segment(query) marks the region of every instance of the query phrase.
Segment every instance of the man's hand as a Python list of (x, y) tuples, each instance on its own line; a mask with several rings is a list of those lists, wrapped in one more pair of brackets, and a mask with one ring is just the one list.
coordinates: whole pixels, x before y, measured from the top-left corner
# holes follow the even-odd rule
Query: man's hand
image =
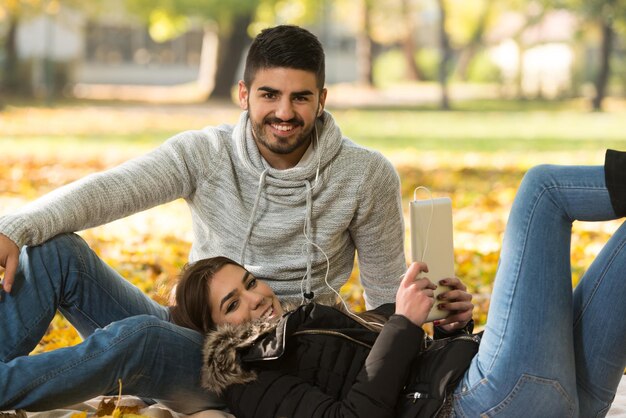
[(452, 289), (438, 295), (437, 302), (439, 308), (443, 310), (450, 311), (450, 315), (444, 319), (436, 322), (433, 324), (441, 327), (448, 332), (464, 328), (471, 319), (474, 306), (472, 302), (472, 295), (468, 293), (465, 285), (457, 278), (442, 279), (439, 283)]
[(422, 263), (412, 263), (405, 274), (396, 294), (396, 313), (404, 316), (416, 325), (421, 326), (426, 319), (430, 310), (434, 303), (434, 292), (436, 285), (426, 278), (417, 278), (419, 273), (428, 271), (426, 264)]
[(16, 270), (17, 270), (20, 251), (18, 247), (14, 242), (4, 235), (0, 233), (0, 274), (4, 269), (4, 277), (2, 280), (2, 286), (5, 292), (10, 293), (14, 280)]

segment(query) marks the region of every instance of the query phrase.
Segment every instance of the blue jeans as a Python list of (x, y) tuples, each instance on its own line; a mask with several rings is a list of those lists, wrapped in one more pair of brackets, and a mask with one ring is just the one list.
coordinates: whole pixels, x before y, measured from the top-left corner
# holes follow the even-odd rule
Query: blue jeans
[(626, 365), (626, 227), (623, 223), (600, 252), (573, 292), (571, 282), (570, 257), (571, 226), (574, 220), (595, 221), (616, 219), (606, 188), (603, 167), (538, 166), (530, 170), (525, 177), (513, 205), (506, 230), (484, 335), (479, 351), (453, 397), (454, 417), (602, 417), (607, 413)]
[[(57, 237), (40, 246), (23, 247), (13, 292), (3, 295), (0, 304), (0, 410), (23, 408), (34, 411), (52, 409), (77, 403), (98, 395), (118, 393), (118, 379), (122, 379), (123, 393), (162, 401), (175, 410), (185, 413), (224, 406), (215, 397), (200, 388), (203, 338), (201, 334), (169, 323), (169, 310), (153, 301), (100, 260), (78, 235), (66, 234)], [(58, 308), (85, 339), (75, 346), (36, 355), (29, 356), (46, 331)]]

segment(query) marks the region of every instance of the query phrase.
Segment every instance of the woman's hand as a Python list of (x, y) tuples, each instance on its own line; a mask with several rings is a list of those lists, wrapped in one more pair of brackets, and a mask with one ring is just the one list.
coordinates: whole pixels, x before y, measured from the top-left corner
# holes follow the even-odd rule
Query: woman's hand
[(437, 326), (448, 332), (464, 328), (471, 319), (474, 306), (472, 302), (472, 295), (468, 293), (465, 285), (457, 277), (440, 280), (440, 284), (451, 288), (451, 290), (439, 294), (436, 302), (439, 308), (451, 312), (445, 319), (433, 322)]
[(426, 264), (422, 263), (412, 263), (406, 272), (396, 294), (396, 313), (404, 316), (417, 326), (422, 326), (427, 317), (430, 310), (434, 303), (434, 292), (436, 285), (426, 278), (416, 278), (420, 273), (428, 271)]

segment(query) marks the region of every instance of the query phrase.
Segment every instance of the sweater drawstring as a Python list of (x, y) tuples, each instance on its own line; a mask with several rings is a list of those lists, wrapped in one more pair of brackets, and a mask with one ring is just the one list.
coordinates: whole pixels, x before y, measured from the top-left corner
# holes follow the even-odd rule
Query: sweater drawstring
[(312, 301), (314, 297), (314, 293), (311, 289), (312, 259), (312, 248), (314, 244), (309, 235), (311, 233), (312, 205), (312, 190), (311, 183), (307, 180), (305, 180), (306, 194), (306, 204), (304, 226), (304, 235), (306, 240), (307, 264), (305, 287), (305, 290), (303, 294), (304, 298), (308, 301)]
[(249, 221), (246, 235), (241, 252), (240, 260), (240, 264), (245, 267), (245, 254), (247, 247), (251, 234), (253, 228), (254, 222), (260, 199), (261, 194), (264, 188), (266, 176), (269, 169), (265, 169), (261, 174), (259, 178), (259, 184)]
[[(312, 187), (310, 181), (304, 179), (304, 183), (306, 190), (306, 200), (305, 215), (303, 233), (306, 240), (307, 266), (305, 278), (305, 288), (303, 292), (304, 297), (308, 302), (312, 301), (314, 297), (314, 293), (311, 288), (313, 249), (315, 245), (310, 236), (312, 227)], [(250, 217), (244, 242), (242, 247), (240, 259), (240, 264), (245, 266), (245, 255), (254, 225), (257, 210), (259, 205), (261, 194), (264, 188), (268, 169), (264, 169), (259, 178), (259, 184), (254, 203)]]

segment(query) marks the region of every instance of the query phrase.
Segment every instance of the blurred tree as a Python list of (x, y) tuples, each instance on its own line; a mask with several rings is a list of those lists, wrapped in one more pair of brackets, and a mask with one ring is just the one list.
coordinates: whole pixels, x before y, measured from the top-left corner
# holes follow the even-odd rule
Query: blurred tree
[[(528, 48), (528, 46), (523, 40), (524, 33), (531, 27), (540, 23), (544, 18), (547, 12), (547, 8), (539, 5), (538, 3), (531, 2), (531, 5), (523, 4), (521, 11), (522, 11), (524, 18), (523, 23), (513, 35), (513, 39), (518, 47), (518, 61), (516, 80), (516, 95), (517, 99), (525, 99), (525, 93), (523, 88), (524, 72), (524, 67), (523, 58)], [(515, 3), (520, 3), (520, 0), (515, 0)]]
[(415, 38), (416, 28), (417, 24), (412, 0), (402, 0), (402, 12), (405, 29), (404, 39), (402, 41), (402, 48), (407, 66), (407, 79), (414, 81), (418, 81), (426, 79), (422, 70), (418, 64), (416, 58), (419, 48)]
[(616, 33), (616, 27), (620, 24), (626, 24), (626, 0), (563, 0), (556, 2), (555, 7), (567, 7), (580, 14), (590, 22), (593, 22), (599, 29), (601, 34), (599, 50), (600, 54), (599, 64), (594, 81), (595, 91), (591, 103), (593, 110), (597, 111), (601, 111), (603, 102), (607, 93), (607, 89), (611, 73), (611, 59), (614, 52)]
[(515, 97), (519, 100), (523, 100), (525, 97), (523, 86), (524, 72), (523, 58), (529, 46), (524, 41), (524, 34), (532, 27), (540, 23), (544, 18), (546, 14), (555, 5), (549, 0), (501, 0), (492, 6), (496, 15), (508, 12), (515, 12), (519, 14), (521, 18), (521, 23), (515, 27), (510, 37), (514, 42), (517, 47), (517, 51), (518, 57), (517, 62), (516, 73), (514, 81)]
[[(373, 47), (380, 46), (387, 49), (398, 49), (404, 59), (404, 71), (408, 80), (424, 80), (437, 78), (434, 72), (440, 75), (446, 74), (446, 82), (453, 68), (454, 63), (453, 56), (459, 51), (467, 56), (463, 59), (463, 66), (469, 65), (481, 45), (485, 31), (494, 20), (494, 0), (474, 0), (470, 2), (463, 0), (444, 0), (441, 4), (445, 6), (446, 22), (444, 26), (439, 26), (440, 20), (434, 17), (441, 13), (440, 3), (421, 0), (388, 0), (384, 2), (343, 0), (333, 2), (333, 6), (341, 10), (339, 19), (344, 27), (349, 27), (357, 34), (357, 39), (368, 39), (367, 44)], [(427, 61), (424, 57), (435, 54), (431, 46), (441, 52), (441, 47), (447, 45), (447, 54), (439, 54), (440, 60), (445, 56), (447, 69), (444, 73), (433, 71), (433, 75), (429, 75)], [(436, 25), (437, 33), (433, 37), (425, 35), (431, 39), (421, 39), (432, 25)], [(370, 22), (366, 27), (361, 18), (365, 12)], [(371, 49), (371, 62), (376, 59), (376, 48)], [(367, 66), (370, 60), (361, 59), (359, 67)], [(445, 42), (432, 46), (432, 40)], [(366, 8), (357, 9), (358, 4), (365, 4)], [(361, 58), (368, 55), (361, 53)], [(423, 56), (418, 58), (421, 51)]]
[[(407, 79), (416, 81), (429, 79), (425, 56), (435, 54), (434, 49), (438, 51), (438, 63), (435, 65), (436, 69), (430, 77), (438, 80), (441, 86), (440, 104), (442, 109), (448, 109), (450, 105), (448, 93), (448, 81), (455, 67), (465, 80), (470, 64), (484, 43), (484, 35), (488, 27), (492, 24), (498, 11), (494, 6), (497, 2), (493, 0), (474, 0), (470, 2), (463, 0), (438, 0), (434, 2), (428, 2), (421, 0), (387, 0), (382, 8), (377, 2), (372, 11), (373, 19), (375, 23), (372, 33), (374, 41), (388, 46), (401, 48), (404, 59)], [(432, 24), (436, 34), (430, 39), (421, 39)], [(423, 49), (421, 59), (417, 59), (419, 51)]]
[[(254, 19), (260, 0), (233, 0), (226, 2), (218, 0), (206, 0), (202, 1), (192, 0), (163, 0), (155, 2), (154, 0), (126, 0), (128, 10), (144, 18), (151, 27), (158, 23), (171, 29), (161, 40), (170, 39), (180, 35), (187, 30), (192, 21), (186, 17), (199, 19), (203, 21), (205, 30), (209, 32), (217, 31), (218, 44), (217, 60), (211, 97), (230, 99), (231, 91), (236, 82), (237, 72), (244, 52), (250, 39), (249, 28)], [(205, 36), (206, 41), (211, 36)], [(162, 23), (167, 20), (171, 23)], [(155, 18), (157, 11), (159, 16)]]
[[(456, 71), (464, 81), (467, 77), (467, 70), (470, 63), (484, 42), (483, 38), (495, 3), (493, 0), (477, 0), (470, 2), (459, 0), (437, 0), (436, 4), (439, 12), (438, 29), (439, 55), (438, 80), (441, 87), (440, 109), (445, 110), (450, 110), (450, 104), (448, 90), (449, 79), (456, 64)], [(455, 54), (459, 58), (454, 62)]]
[[(468, 77), (468, 69), (470, 64), (479, 51), (484, 45), (484, 36), (494, 12), (495, 0), (482, 0), (484, 1), (467, 2), (463, 2), (461, 6), (465, 6), (460, 11), (458, 7), (454, 7), (455, 13), (450, 17), (451, 21), (450, 28), (466, 28), (466, 32), (463, 41), (459, 57), (456, 64), (456, 72), (461, 80), (467, 81)], [(471, 3), (472, 7), (472, 14), (466, 7)]]
[(452, 56), (452, 52), (449, 35), (446, 27), (447, 21), (447, 5), (446, 0), (437, 0), (437, 4), (439, 11), (439, 29), (438, 33), (439, 37), (440, 59), (438, 74), (438, 80), (441, 88), (440, 107), (443, 110), (449, 110), (450, 108), (448, 89), (448, 79), (450, 71), (450, 65)]
[(368, 86), (373, 86), (373, 47), (371, 18), (374, 0), (361, 0), (361, 21), (359, 29), (356, 35), (357, 63), (357, 81), (361, 84)]
[(13, 94), (19, 91), (19, 87), (18, 58), (16, 40), (17, 29), (21, 16), (24, 12), (22, 10), (23, 6), (21, 1), (15, 0), (6, 0), (1, 6), (3, 11), (3, 15), (8, 22), (7, 30), (3, 42), (4, 57), (3, 68), (3, 76), (0, 82), (0, 91)]
[[(230, 99), (233, 87), (237, 82), (238, 70), (249, 42), (251, 34), (256, 34), (263, 28), (280, 23), (303, 24), (312, 22), (319, 17), (318, 13), (326, 3), (314, 0), (293, 0), (289, 1), (273, 0), (230, 0), (226, 2), (218, 0), (205, 0), (201, 2), (193, 0), (127, 0), (126, 4), (129, 11), (143, 17), (150, 27), (150, 33), (156, 41), (165, 41), (181, 35), (195, 22), (200, 21), (205, 31), (204, 44), (201, 51), (203, 55), (210, 54), (213, 40), (217, 34), (217, 59), (215, 65), (201, 65), (200, 79), (211, 79), (209, 83), (213, 85), (210, 97), (215, 98)], [(205, 56), (200, 59), (204, 64), (211, 59)]]
[(388, 0), (384, 1), (364, 0), (336, 0), (331, 3), (335, 13), (334, 21), (341, 22), (342, 30), (347, 30), (355, 34), (357, 47), (357, 72), (359, 82), (369, 85), (375, 85), (374, 64), (381, 51), (389, 47), (402, 47), (404, 62), (408, 78), (421, 77), (422, 72), (419, 67), (415, 56), (419, 48), (416, 42), (416, 18), (419, 0)]
[(592, 102), (592, 108), (596, 111), (602, 110), (602, 103), (606, 95), (608, 82), (611, 68), (610, 63), (613, 50), (615, 34), (614, 25), (615, 18), (613, 9), (616, 2), (606, 2), (594, 14), (601, 29), (601, 33), (600, 60), (598, 72), (594, 83), (595, 87), (595, 93)]
[[(0, 21), (3, 17), (8, 22), (7, 29), (2, 45), (4, 52), (4, 60), (0, 82), (0, 91), (11, 94), (18, 94), (28, 95), (32, 94), (31, 78), (22, 67), (17, 48), (17, 33), (20, 23), (28, 19), (44, 15), (54, 17), (64, 8), (79, 10), (87, 14), (96, 13), (102, 5), (103, 0), (94, 0), (87, 2), (76, 0), (5, 0), (0, 3)], [(54, 64), (48, 56), (44, 65), (47, 99), (50, 100), (55, 90), (64, 86), (54, 86)]]
[(616, 23), (626, 21), (626, 1), (622, 0), (606, 0), (602, 1), (596, 0), (582, 2), (582, 9), (588, 17), (597, 23), (601, 31), (600, 61), (596, 77), (594, 82), (595, 88), (595, 94), (592, 100), (592, 108), (597, 111), (602, 110), (602, 104), (607, 92), (607, 87), (611, 71), (611, 58), (613, 54), (616, 34)]

